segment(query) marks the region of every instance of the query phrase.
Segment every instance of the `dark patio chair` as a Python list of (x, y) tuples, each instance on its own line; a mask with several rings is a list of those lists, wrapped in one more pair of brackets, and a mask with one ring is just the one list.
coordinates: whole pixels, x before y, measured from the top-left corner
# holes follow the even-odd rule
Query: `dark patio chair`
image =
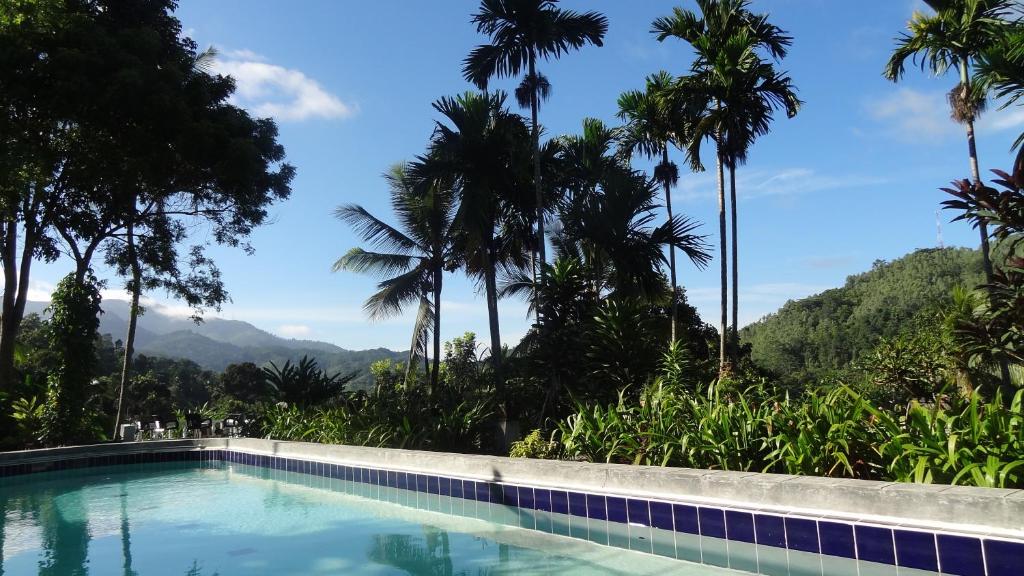
[(168, 439), (176, 432), (180, 433), (180, 425), (175, 415), (168, 415), (160, 420), (163, 431)]
[(191, 413), (186, 415), (186, 434), (190, 437), (196, 437), (201, 438), (210, 434), (213, 424), (211, 418), (205, 418), (200, 414), (195, 414)]

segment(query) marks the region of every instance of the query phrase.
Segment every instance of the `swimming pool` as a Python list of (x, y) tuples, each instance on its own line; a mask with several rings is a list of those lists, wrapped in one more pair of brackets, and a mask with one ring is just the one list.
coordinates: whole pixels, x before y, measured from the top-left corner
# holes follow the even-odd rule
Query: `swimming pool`
[(517, 574), (574, 575), (677, 574), (729, 574), (733, 572), (521, 529), (517, 511), (496, 504), (472, 502), (469, 511), (460, 498), (458, 514), (451, 514), (453, 499), (383, 486), (370, 487), (356, 482), (218, 461), (157, 463), (138, 466), (107, 466), (63, 472), (46, 472), (0, 488), (0, 504), (3, 508), (3, 575), (49, 574), (230, 576), (235, 574), (480, 575)]
[(1024, 556), (1024, 491), (891, 483), (767, 474), (535, 460), (251, 439), (199, 439), (99, 445), (0, 453), (0, 545), (4, 558), (0, 574), (184, 574), (188, 576), (243, 574), (720, 574), (757, 573), (769, 576), (1021, 576)]

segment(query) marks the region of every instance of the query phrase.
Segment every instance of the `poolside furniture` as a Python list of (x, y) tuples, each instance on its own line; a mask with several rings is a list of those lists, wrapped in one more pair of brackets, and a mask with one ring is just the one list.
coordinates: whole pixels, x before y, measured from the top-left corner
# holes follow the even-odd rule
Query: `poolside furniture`
[(163, 432), (167, 434), (167, 437), (171, 437), (175, 431), (180, 432), (180, 426), (176, 416), (170, 415), (159, 421), (162, 423)]
[(201, 438), (211, 434), (213, 427), (213, 421), (209, 418), (205, 418), (200, 414), (190, 413), (186, 415), (186, 424), (185, 435), (196, 438)]
[(162, 429), (159, 426), (158, 416), (152, 415), (151, 416), (142, 418), (139, 423), (139, 431), (138, 439), (141, 440), (145, 439), (147, 433), (150, 440), (156, 438), (162, 433)]
[(242, 414), (230, 414), (223, 420), (222, 427), (225, 434), (230, 437), (237, 437), (241, 431), (244, 421)]
[(140, 430), (138, 422), (127, 422), (120, 425), (120, 437), (122, 441), (135, 441), (139, 435)]

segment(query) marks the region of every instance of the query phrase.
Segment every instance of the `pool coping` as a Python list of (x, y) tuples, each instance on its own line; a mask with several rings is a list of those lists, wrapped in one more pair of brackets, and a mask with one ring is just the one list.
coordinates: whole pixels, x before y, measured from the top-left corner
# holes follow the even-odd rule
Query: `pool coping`
[[(441, 495), (458, 487), (460, 498), (542, 512), (541, 495), (549, 513), (555, 496), (587, 499), (582, 513), (566, 510), (570, 516), (656, 531), (655, 510), (672, 515), (668, 528), (681, 535), (680, 514), (693, 515), (701, 539), (720, 536), (732, 548), (774, 546), (788, 551), (790, 557), (803, 551), (829, 558), (833, 553), (864, 564), (878, 543), (881, 547), (878, 558), (882, 565), (907, 567), (924, 545), (925, 565), (939, 565), (947, 546), (953, 556), (968, 552), (975, 556), (975, 568), (956, 573), (1002, 576), (1000, 558), (1024, 557), (1024, 491), (983, 488), (893, 483), (755, 473), (506, 458), (502, 457), (239, 438), (212, 438), (124, 443), (0, 453), (0, 471), (17, 468), (21, 474), (55, 469), (51, 463), (75, 460), (75, 467), (113, 463), (117, 456), (166, 453), (168, 460), (189, 452), (192, 459), (208, 458), (304, 473)], [(772, 526), (783, 535), (778, 543), (762, 543), (762, 520), (770, 542)], [(631, 517), (634, 504), (646, 520), (637, 525)], [(591, 497), (598, 503), (599, 516), (592, 515)], [(163, 461), (165, 456), (146, 457), (139, 462)], [(462, 491), (468, 485), (477, 493)]]

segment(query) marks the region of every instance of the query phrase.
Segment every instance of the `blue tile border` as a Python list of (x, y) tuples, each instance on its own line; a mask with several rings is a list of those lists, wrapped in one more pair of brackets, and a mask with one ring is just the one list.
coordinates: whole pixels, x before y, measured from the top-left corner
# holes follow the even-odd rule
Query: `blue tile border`
[[(1024, 541), (1001, 539), (879, 525), (868, 522), (833, 520), (702, 504), (698, 505), (481, 480), (388, 469), (345, 465), (232, 450), (208, 448), (134, 452), (106, 455), (83, 455), (60, 459), (0, 465), (0, 479), (43, 473), (108, 466), (177, 462), (195, 462), (204, 465), (239, 464), (415, 493), (422, 493), (439, 498), (385, 497), (383, 489), (356, 491), (357, 494), (448, 513), (479, 517), (486, 520), (497, 519), (495, 506), (520, 510), (512, 524), (555, 534), (568, 535), (652, 553), (649, 543), (639, 547), (631, 538), (619, 539), (602, 530), (616, 524), (629, 526), (629, 532), (650, 539), (651, 528), (675, 534), (678, 549), (680, 534), (816, 554), (848, 559), (959, 576), (1018, 576), (1024, 559)], [(491, 508), (449, 504), (441, 497), (487, 504)], [(676, 558), (694, 560), (693, 551), (677, 549)], [(570, 526), (563, 526), (551, 520), (561, 515)], [(569, 527), (579, 525), (582, 518), (582, 533)]]

